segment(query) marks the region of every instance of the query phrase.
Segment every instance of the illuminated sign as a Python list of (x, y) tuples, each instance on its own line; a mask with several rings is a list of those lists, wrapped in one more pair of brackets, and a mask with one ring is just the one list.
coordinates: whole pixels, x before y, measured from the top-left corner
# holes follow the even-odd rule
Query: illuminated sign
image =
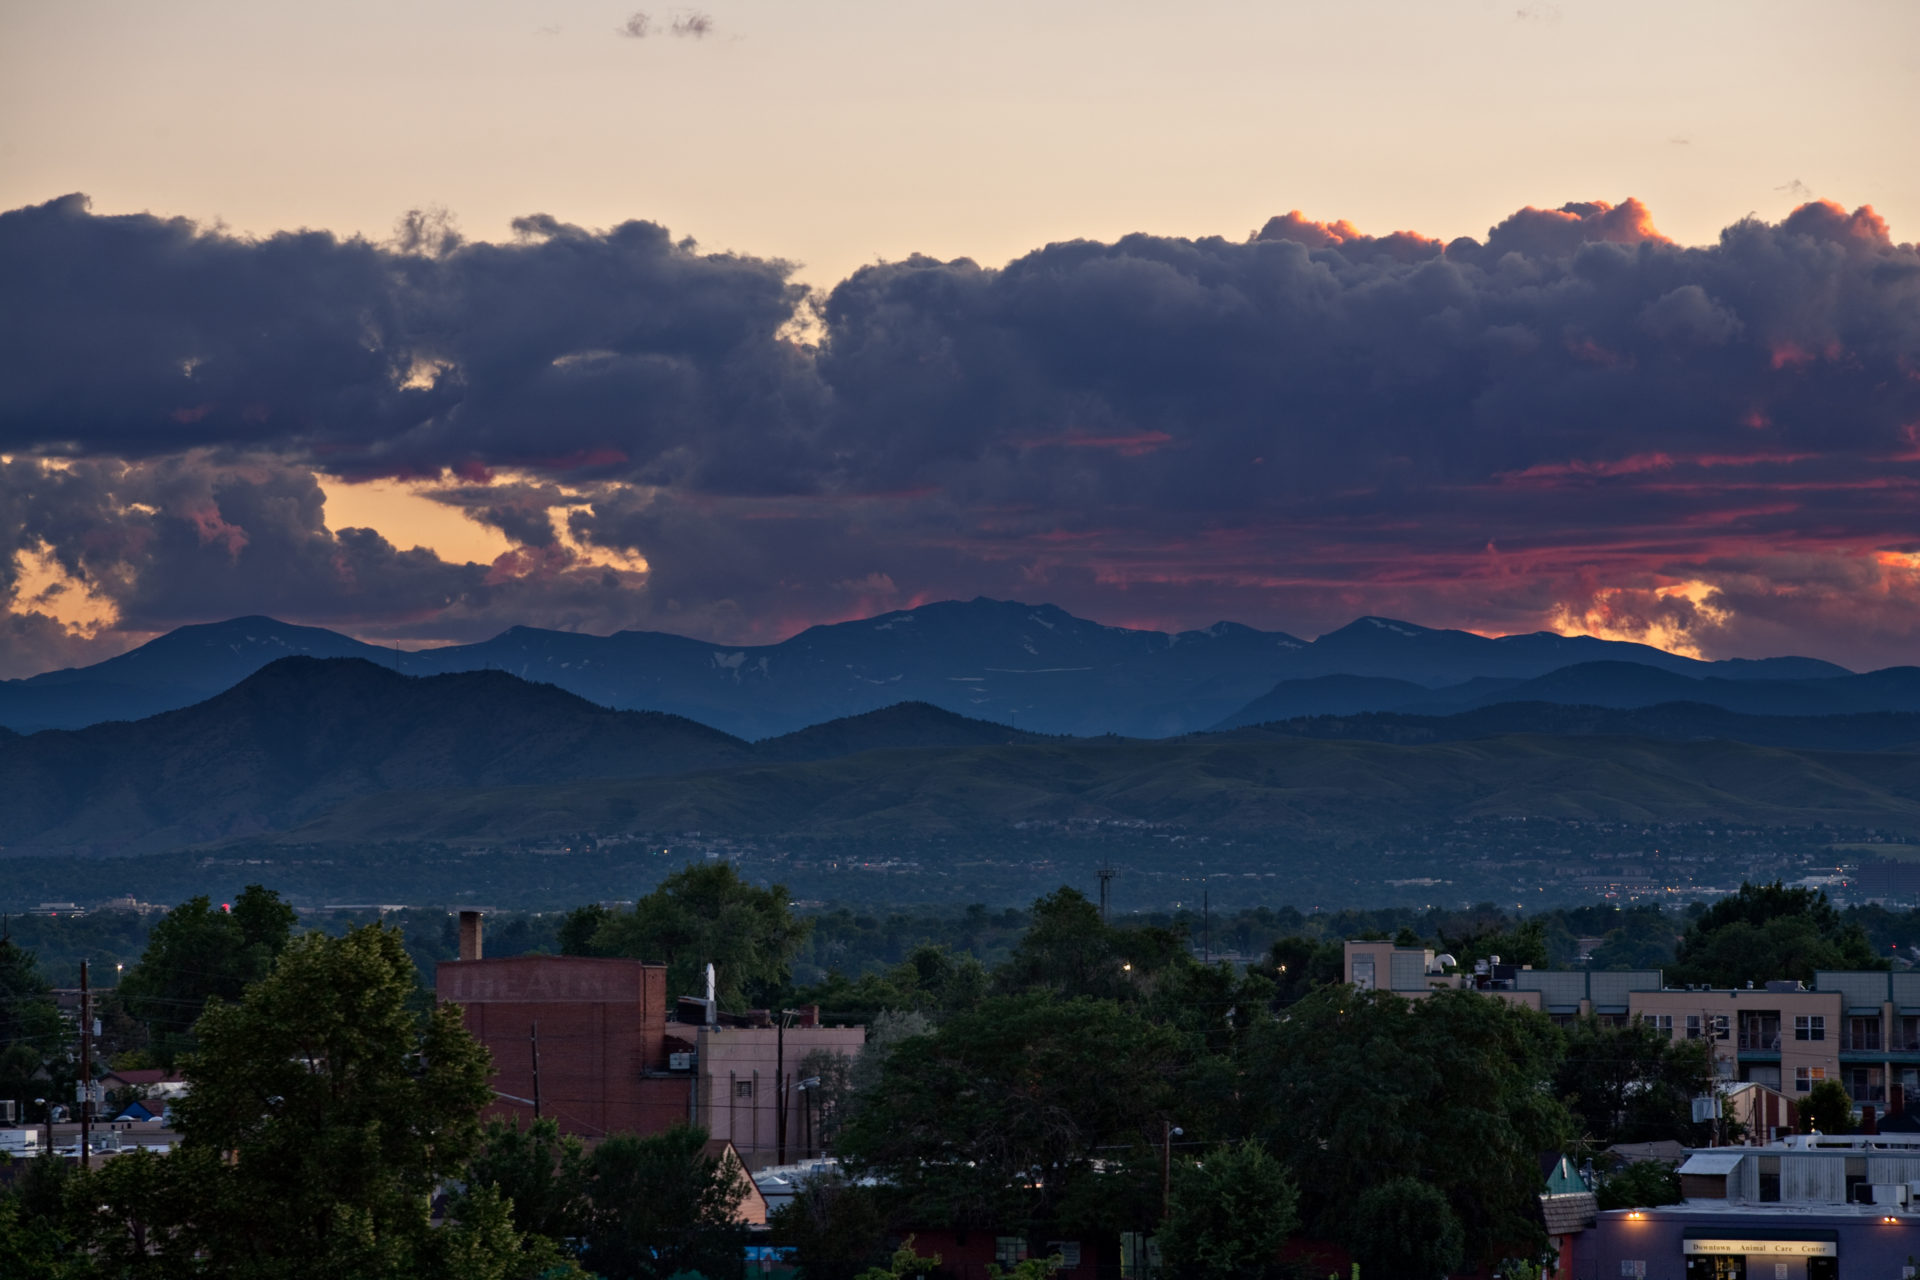
[(1833, 1242), (1723, 1239), (1691, 1239), (1683, 1242), (1683, 1253), (1691, 1255), (1755, 1255), (1781, 1257), (1837, 1257), (1837, 1244)]

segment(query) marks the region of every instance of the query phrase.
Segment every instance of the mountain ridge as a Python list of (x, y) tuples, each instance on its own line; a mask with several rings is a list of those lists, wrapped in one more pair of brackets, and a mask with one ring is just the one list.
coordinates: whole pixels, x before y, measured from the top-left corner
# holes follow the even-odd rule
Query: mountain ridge
[(1920, 712), (1920, 667), (1892, 667), (1873, 672), (1807, 679), (1691, 675), (1634, 663), (1608, 660), (1575, 664), (1526, 680), (1476, 680), (1437, 689), (1422, 689), (1405, 682), (1333, 676), (1283, 682), (1213, 726), (1216, 731), (1324, 714), (1351, 715), (1374, 713), (1449, 715), (1507, 703), (1536, 703), (1628, 709), (1689, 702), (1753, 716), (1827, 716), (1890, 712)]
[(405, 652), (370, 645), (322, 628), (292, 626), (259, 615), (183, 627), (102, 663), (0, 682), (0, 724), (24, 732), (134, 719), (190, 705), (227, 689), (279, 656), (357, 657), (404, 674), (427, 675), (492, 669), (555, 685), (606, 707), (678, 714), (743, 738), (769, 738), (906, 701), (923, 701), (960, 715), (1049, 734), (1171, 736), (1213, 727), (1287, 679), (1337, 675), (1403, 680), (1433, 688), (1477, 679), (1530, 680), (1576, 662), (1608, 656), (1678, 673), (1709, 671), (1730, 680), (1794, 673), (1805, 679), (1852, 673), (1807, 657), (1707, 663), (1642, 645), (1548, 633), (1492, 638), (1369, 616), (1310, 641), (1229, 622), (1175, 633), (1107, 626), (1052, 607), (978, 597), (811, 627), (773, 645), (728, 646), (662, 632), (624, 631), (606, 637), (517, 626), (479, 643)]

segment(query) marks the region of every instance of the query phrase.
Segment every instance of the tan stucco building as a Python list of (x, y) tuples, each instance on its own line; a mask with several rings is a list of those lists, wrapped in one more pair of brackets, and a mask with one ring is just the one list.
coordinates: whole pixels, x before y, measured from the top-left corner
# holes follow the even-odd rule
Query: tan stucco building
[(1890, 1085), (1901, 1085), (1909, 1097), (1920, 1091), (1920, 972), (1820, 971), (1811, 991), (1797, 982), (1772, 982), (1736, 989), (1668, 988), (1659, 970), (1622, 971), (1544, 970), (1490, 963), (1481, 973), (1462, 974), (1441, 963), (1434, 952), (1379, 942), (1348, 942), (1345, 951), (1345, 978), (1354, 985), (1419, 998), (1436, 989), (1466, 986), (1538, 1010), (1562, 1023), (1587, 1014), (1612, 1019), (1641, 1018), (1677, 1039), (1709, 1040), (1724, 1078), (1761, 1083), (1796, 1099), (1824, 1079), (1839, 1079), (1857, 1104), (1884, 1104)]

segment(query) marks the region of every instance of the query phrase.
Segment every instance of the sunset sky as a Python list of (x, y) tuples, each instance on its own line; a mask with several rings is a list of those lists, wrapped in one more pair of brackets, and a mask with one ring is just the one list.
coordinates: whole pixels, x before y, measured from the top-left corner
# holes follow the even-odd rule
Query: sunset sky
[(0, 678), (99, 659), (175, 625), (256, 612), (412, 645), (478, 639), (512, 625), (663, 629), (739, 642), (927, 600), (984, 595), (1050, 602), (1111, 624), (1194, 627), (1225, 618), (1311, 636), (1369, 612), (1493, 633), (1550, 629), (1646, 640), (1708, 657), (1808, 653), (1861, 669), (1920, 660), (1920, 4), (1592, 2), (886, 4), (878, 0), (746, 0), (682, 7), (474, 0), (315, 4), (24, 0), (0, 10), (0, 364)]

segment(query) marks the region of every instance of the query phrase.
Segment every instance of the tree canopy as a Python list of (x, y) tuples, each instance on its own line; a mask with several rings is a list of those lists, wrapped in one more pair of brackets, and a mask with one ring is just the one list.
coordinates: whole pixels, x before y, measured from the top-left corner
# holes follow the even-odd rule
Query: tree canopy
[(1162, 1258), (1174, 1274), (1194, 1280), (1259, 1280), (1277, 1273), (1279, 1249), (1298, 1227), (1297, 1193), (1283, 1165), (1258, 1144), (1250, 1140), (1216, 1149), (1199, 1162), (1184, 1163), (1174, 1179), (1168, 1215), (1159, 1234)]
[(1665, 1140), (1693, 1143), (1706, 1137), (1692, 1119), (1691, 1098), (1712, 1086), (1715, 1079), (1710, 1040), (1675, 1040), (1671, 1034), (1639, 1021), (1616, 1026), (1588, 1016), (1565, 1030), (1565, 1051), (1553, 1076), (1554, 1090), (1566, 1101), (1585, 1138), (1595, 1145)]
[(151, 1052), (161, 1064), (170, 1065), (194, 1044), (191, 1030), (212, 997), (231, 1003), (241, 999), (247, 987), (265, 977), (289, 941), (297, 919), (294, 909), (273, 891), (251, 884), (233, 901), (230, 911), (216, 908), (206, 896), (195, 897), (168, 912), (152, 929), (143, 956), (122, 978), (113, 996), (130, 1015), (148, 1026)]
[(415, 973), (397, 932), (371, 924), (337, 939), (311, 933), (290, 942), (270, 972), (234, 1004), (214, 997), (193, 1030), (199, 1047), (181, 1061), (192, 1090), (174, 1106), (182, 1141), (169, 1156), (125, 1155), (106, 1162), (88, 1193), (90, 1238), (104, 1256), (154, 1254), (159, 1274), (292, 1280), (317, 1275), (402, 1275), (429, 1277), (502, 1274), (519, 1245), (499, 1200), (477, 1200), (465, 1222), (435, 1231), (428, 1222), (428, 1199), (437, 1186), (460, 1171), (479, 1140), (478, 1111), (489, 1098), (487, 1055), (463, 1028), (458, 1007), (444, 1006), (423, 1017), (411, 1009)]
[(729, 862), (691, 865), (667, 877), (655, 890), (637, 901), (631, 911), (577, 915), (562, 926), (563, 947), (571, 954), (620, 956), (667, 964), (670, 995), (696, 994), (704, 989), (704, 965), (715, 964), (718, 1000), (731, 1007), (771, 1007), (790, 986), (791, 965), (809, 926), (791, 914), (786, 888), (778, 884), (762, 890), (746, 882)]
[(1743, 883), (1738, 891), (1707, 906), (1693, 921), (1678, 944), (1674, 981), (1726, 987), (1778, 978), (1812, 983), (1818, 969), (1885, 969), (1889, 963), (1877, 954), (1862, 927), (1843, 918), (1822, 891), (1784, 885), (1778, 881), (1768, 884)]
[(584, 1264), (606, 1280), (664, 1280), (691, 1271), (712, 1280), (739, 1280), (744, 1272), (745, 1228), (734, 1222), (734, 1214), (745, 1194), (745, 1174), (731, 1154), (706, 1154), (707, 1131), (694, 1127), (679, 1126), (651, 1136), (615, 1135), (597, 1145), (588, 1161)]
[(881, 1081), (842, 1129), (841, 1154), (857, 1172), (878, 1173), (898, 1188), (918, 1220), (1002, 1227), (1041, 1223), (1070, 1228), (1110, 1229), (1141, 1221), (1143, 1203), (1157, 1202), (1157, 1149), (1174, 1102), (1176, 1080), (1189, 1063), (1190, 1047), (1180, 1036), (1113, 1002), (1034, 993), (993, 998), (950, 1019), (931, 1034), (902, 1041), (886, 1060)]
[(1367, 1189), (1395, 1178), (1412, 1177), (1437, 1188), (1458, 1214), (1470, 1256), (1492, 1261), (1499, 1249), (1539, 1237), (1539, 1225), (1529, 1211), (1540, 1182), (1537, 1155), (1564, 1147), (1572, 1132), (1566, 1107), (1541, 1085), (1551, 1078), (1562, 1046), (1559, 1032), (1540, 1014), (1468, 991), (1442, 991), (1417, 1001), (1343, 986), (1323, 989), (1290, 1006), (1281, 1020), (1259, 1027), (1250, 1042), (1245, 1101), (1264, 1143), (1287, 1163), (1302, 1190), (1302, 1213), (1310, 1227), (1335, 1239), (1358, 1240), (1364, 1228), (1355, 1211)]

